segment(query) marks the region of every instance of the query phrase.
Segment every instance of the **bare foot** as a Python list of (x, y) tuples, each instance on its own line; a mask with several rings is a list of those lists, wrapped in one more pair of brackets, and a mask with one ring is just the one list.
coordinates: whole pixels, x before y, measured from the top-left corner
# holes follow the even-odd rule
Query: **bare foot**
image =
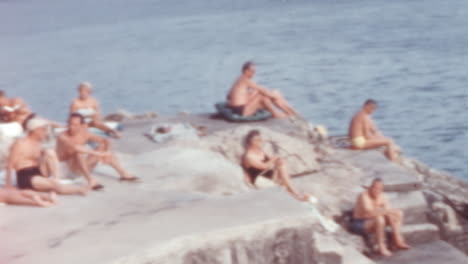
[(406, 250), (411, 248), (411, 246), (410, 246), (404, 242), (398, 242), (400, 243), (395, 243), (395, 247), (398, 249)]
[(53, 205), (51, 204), (53, 203), (42, 200), (40, 196), (39, 195), (35, 195), (34, 194), (33, 199), (37, 204), (38, 206), (43, 207), (49, 207)]
[(56, 204), (58, 201), (58, 197), (56, 193), (54, 192), (50, 192), (49, 194), (49, 198), (51, 202), (51, 203)]
[(383, 248), (379, 249), (380, 256), (381, 255), (385, 257), (393, 256), (392, 255), (392, 254), (387, 248)]

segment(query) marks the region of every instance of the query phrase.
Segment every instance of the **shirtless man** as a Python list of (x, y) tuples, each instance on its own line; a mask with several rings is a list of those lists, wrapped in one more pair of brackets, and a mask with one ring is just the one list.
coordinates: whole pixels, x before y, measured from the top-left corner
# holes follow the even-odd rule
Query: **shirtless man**
[(7, 98), (4, 91), (0, 90), (0, 116), (3, 122), (17, 122), (23, 124), (25, 120), (31, 113), (31, 112), (26, 104), (22, 99), (18, 98)]
[(228, 103), (230, 108), (232, 108), (235, 113), (244, 116), (249, 116), (254, 114), (261, 109), (265, 109), (272, 113), (275, 118), (285, 118), (284, 114), (278, 111), (275, 107), (279, 108), (283, 112), (288, 116), (297, 116), (297, 112), (291, 107), (280, 93), (278, 90), (271, 91), (255, 83), (252, 79), (255, 74), (255, 65), (249, 61), (242, 66), (242, 74), (235, 82), (232, 87), (228, 96)]
[[(56, 148), (59, 160), (66, 162), (71, 171), (80, 175), (83, 175), (87, 180), (90, 187), (94, 190), (98, 190), (103, 188), (103, 186), (97, 182), (91, 174), (92, 170), (101, 162), (110, 166), (116, 170), (120, 176), (120, 181), (135, 181), (139, 179), (130, 175), (123, 169), (117, 159), (110, 151), (110, 144), (109, 140), (98, 136), (88, 131), (84, 118), (84, 117), (79, 114), (75, 113), (70, 115), (68, 122), (68, 130), (59, 135)], [(94, 142), (98, 145), (95, 150), (85, 146), (89, 142)]]
[(391, 254), (386, 245), (385, 238), (385, 230), (386, 226), (390, 226), (392, 229), (392, 237), (394, 246), (399, 249), (409, 249), (410, 247), (406, 243), (400, 231), (403, 220), (403, 214), (401, 210), (391, 208), (387, 199), (383, 193), (384, 186), (381, 179), (377, 178), (372, 183), (368, 190), (360, 194), (357, 199), (353, 214), (353, 219), (351, 223), (351, 228), (353, 232), (360, 234), (371, 233), (375, 233), (380, 255), (390, 256)]
[(28, 206), (49, 207), (55, 205), (57, 202), (56, 193), (52, 192), (48, 194), (43, 193), (39, 193), (31, 190), (19, 190), (15, 188), (11, 187), (11, 188), (0, 189), (0, 203), (3, 203), (11, 205), (23, 205)]
[(364, 103), (362, 108), (359, 112), (355, 114), (350, 124), (349, 131), (349, 139), (352, 145), (352, 149), (372, 149), (384, 146), (386, 147), (386, 154), (387, 158), (393, 161), (395, 160), (397, 155), (396, 151), (396, 147), (392, 140), (383, 136), (381, 132), (377, 128), (374, 124), (371, 118), (371, 114), (376, 110), (377, 104), (375, 100), (369, 99)]
[(90, 83), (84, 82), (78, 85), (79, 97), (74, 100), (71, 104), (70, 109), (70, 113), (77, 113), (83, 116), (88, 126), (97, 128), (103, 131), (112, 137), (119, 138), (120, 136), (118, 132), (106, 126), (103, 122), (100, 117), (100, 109), (98, 101), (94, 98), (90, 96), (91, 91), (92, 87)]
[(46, 136), (48, 122), (42, 119), (35, 118), (28, 121), (26, 127), (29, 134), (25, 137), (17, 140), (11, 147), (8, 161), (6, 179), (6, 189), (12, 189), (11, 177), (12, 171), (16, 171), (18, 189), (31, 189), (42, 192), (56, 192), (60, 194), (78, 194), (82, 195), (86, 194), (88, 188), (84, 186), (63, 185), (58, 182), (59, 177), (58, 164), (58, 160), (54, 150), (41, 150), (41, 143)]
[(259, 130), (251, 130), (247, 135), (245, 140), (246, 148), (242, 158), (242, 164), (241, 164), (245, 171), (246, 181), (250, 186), (255, 186), (256, 179), (262, 174), (276, 183), (285, 187), (288, 192), (295, 198), (301, 201), (305, 201), (309, 200), (311, 196), (299, 192), (293, 187), (291, 179), (287, 169), (286, 161), (276, 156), (269, 156), (263, 149), (263, 141)]

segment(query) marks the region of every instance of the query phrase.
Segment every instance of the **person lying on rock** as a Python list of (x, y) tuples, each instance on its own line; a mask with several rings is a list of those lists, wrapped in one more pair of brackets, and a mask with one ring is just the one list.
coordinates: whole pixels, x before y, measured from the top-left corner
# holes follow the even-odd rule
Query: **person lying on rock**
[(30, 190), (19, 190), (13, 187), (11, 188), (0, 189), (0, 203), (3, 203), (11, 205), (38, 206), (36, 207), (49, 207), (55, 205), (57, 202), (57, 197), (55, 193), (51, 192), (47, 194), (45, 193), (41, 193)]
[[(130, 175), (123, 169), (120, 163), (111, 151), (110, 141), (88, 131), (84, 116), (73, 112), (68, 119), (68, 129), (58, 136), (56, 148), (59, 160), (67, 163), (67, 165), (72, 172), (84, 176), (87, 180), (90, 188), (94, 190), (98, 190), (103, 188), (103, 185), (99, 184), (91, 174), (94, 169), (100, 162), (108, 165), (115, 169), (120, 176), (120, 181), (137, 181), (138, 178)], [(88, 142), (93, 142), (97, 144), (95, 150), (87, 146)]]
[(74, 100), (73, 101), (70, 106), (70, 113), (77, 113), (83, 116), (85, 119), (86, 124), (90, 127), (94, 127), (103, 131), (109, 135), (115, 138), (119, 138), (120, 134), (116, 131), (106, 126), (100, 116), (100, 109), (98, 101), (94, 98), (90, 96), (92, 89), (91, 83), (84, 82), (80, 83), (78, 87), (79, 97)]
[[(236, 80), (231, 89), (228, 96), (228, 106), (237, 114), (243, 116), (250, 116), (255, 114), (259, 109), (264, 109), (272, 113), (273, 117), (278, 118), (283, 118), (286, 116), (297, 116), (297, 112), (291, 107), (279, 91), (275, 90), (271, 91), (255, 83), (252, 79), (254, 77), (256, 69), (253, 62), (248, 61), (243, 65), (241, 76)], [(278, 111), (277, 108), (283, 112)]]
[(385, 137), (383, 135), (377, 128), (372, 120), (371, 115), (376, 109), (377, 105), (376, 101), (372, 99), (368, 99), (364, 104), (361, 110), (355, 114), (350, 123), (349, 130), (349, 139), (351, 143), (353, 149), (360, 149), (364, 150), (369, 149), (373, 149), (381, 147), (386, 147), (386, 155), (388, 159), (394, 161), (397, 156), (397, 147), (394, 143), (393, 140)]
[(242, 158), (242, 166), (246, 173), (248, 183), (255, 186), (255, 181), (258, 176), (264, 176), (272, 180), (276, 183), (285, 187), (290, 194), (295, 198), (301, 201), (307, 201), (310, 197), (307, 195), (298, 193), (292, 185), (290, 177), (287, 171), (286, 162), (278, 156), (268, 156), (263, 149), (263, 141), (259, 130), (252, 130), (247, 135), (245, 139), (246, 150)]
[(19, 124), (23, 124), (25, 120), (31, 113), (31, 112), (25, 102), (20, 98), (7, 98), (7, 97), (4, 91), (0, 90), (0, 115), (1, 121), (6, 122), (18, 122)]
[(59, 194), (73, 194), (84, 195), (88, 190), (87, 186), (64, 185), (59, 183), (59, 172), (58, 168), (59, 162), (55, 151), (50, 149), (44, 150), (41, 147), (41, 142), (46, 138), (48, 122), (40, 118), (36, 118), (28, 121), (26, 125), (28, 135), (15, 141), (11, 147), (8, 159), (6, 178), (6, 189), (12, 188), (11, 175), (13, 171), (16, 171), (17, 183), (19, 189), (28, 189), (43, 192), (55, 192)]
[(391, 256), (392, 254), (387, 247), (385, 239), (385, 230), (387, 226), (391, 226), (392, 230), (393, 245), (398, 249), (409, 249), (410, 247), (405, 241), (401, 233), (401, 226), (403, 222), (403, 212), (398, 209), (392, 209), (387, 199), (383, 193), (384, 186), (383, 182), (379, 177), (373, 180), (371, 185), (368, 190), (363, 192), (358, 196), (355, 207), (353, 211), (353, 218), (351, 222), (351, 231), (363, 235), (367, 233), (374, 233), (376, 237), (377, 245), (379, 249), (379, 253), (383, 256)]

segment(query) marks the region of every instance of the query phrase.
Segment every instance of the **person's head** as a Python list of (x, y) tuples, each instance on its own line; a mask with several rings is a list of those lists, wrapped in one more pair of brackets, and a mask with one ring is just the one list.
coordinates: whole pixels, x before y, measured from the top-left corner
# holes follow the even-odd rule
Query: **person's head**
[(69, 116), (68, 121), (68, 131), (71, 135), (75, 135), (81, 132), (82, 129), (85, 123), (85, 120), (83, 116), (77, 113), (73, 113)]
[(90, 94), (92, 89), (92, 85), (88, 82), (81, 82), (78, 87), (79, 95), (80, 99), (85, 100), (89, 97)]
[(25, 126), (29, 136), (39, 141), (41, 141), (46, 137), (47, 133), (47, 127), (49, 124), (49, 122), (41, 118), (36, 117), (27, 121), (26, 125)]
[(6, 98), (6, 93), (2, 90), (0, 90), (0, 105), (3, 106), (8, 104), (9, 103), (7, 97)]
[(2, 90), (0, 90), (0, 98), (2, 98), (6, 96), (5, 92)]
[(248, 78), (252, 78), (255, 74), (256, 68), (255, 70), (255, 65), (252, 61), (248, 61), (244, 63), (242, 67), (242, 74), (248, 77)]
[(375, 178), (372, 182), (370, 187), (369, 188), (369, 194), (370, 194), (372, 198), (376, 198), (382, 193), (384, 189), (384, 185), (382, 179), (378, 178)]
[(261, 148), (263, 143), (262, 140), (260, 131), (255, 129), (256, 130), (252, 130), (246, 135), (245, 140), (245, 145), (247, 148), (252, 147), (256, 147)]
[(366, 100), (363, 106), (363, 109), (367, 114), (371, 114), (375, 111), (377, 107), (377, 103), (376, 101), (372, 99), (367, 99), (369, 100)]

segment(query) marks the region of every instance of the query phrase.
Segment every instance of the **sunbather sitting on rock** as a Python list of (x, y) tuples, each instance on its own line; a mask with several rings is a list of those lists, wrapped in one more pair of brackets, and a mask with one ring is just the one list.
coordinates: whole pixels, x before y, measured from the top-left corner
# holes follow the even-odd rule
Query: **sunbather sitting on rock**
[(362, 108), (359, 112), (355, 114), (350, 124), (349, 131), (349, 139), (354, 149), (372, 149), (382, 147), (386, 147), (386, 155), (388, 159), (393, 161), (397, 158), (396, 146), (391, 139), (384, 137), (382, 133), (376, 127), (371, 118), (371, 114), (376, 110), (377, 104), (375, 100), (369, 99), (364, 103)]
[(0, 115), (1, 121), (6, 122), (17, 122), (22, 125), (25, 120), (31, 113), (31, 112), (26, 104), (23, 99), (17, 98), (7, 98), (4, 91), (0, 90)]
[(377, 178), (372, 183), (368, 190), (360, 194), (357, 199), (355, 207), (353, 211), (353, 218), (351, 224), (351, 230), (356, 233), (362, 235), (366, 233), (375, 233), (380, 255), (389, 256), (393, 254), (388, 250), (385, 239), (385, 230), (386, 226), (390, 226), (392, 229), (392, 237), (394, 246), (399, 249), (408, 249), (410, 248), (406, 243), (401, 233), (401, 226), (403, 222), (403, 212), (398, 209), (392, 209), (387, 199), (383, 193), (384, 186), (381, 179)]
[(28, 133), (26, 137), (17, 140), (12, 146), (10, 150), (8, 161), (6, 179), (6, 188), (12, 188), (11, 175), (13, 171), (16, 171), (17, 180), (17, 184), (20, 189), (30, 189), (43, 192), (56, 192), (60, 194), (79, 194), (84, 195), (88, 190), (87, 186), (64, 185), (59, 183), (58, 159), (54, 150), (42, 150), (41, 143), (46, 137), (48, 122), (42, 119), (36, 118), (28, 121), (26, 125)]
[[(109, 140), (98, 136), (88, 131), (84, 118), (84, 117), (79, 114), (75, 113), (70, 115), (68, 122), (68, 130), (59, 135), (56, 148), (59, 160), (66, 162), (72, 172), (85, 176), (90, 187), (94, 190), (102, 189), (104, 187), (97, 182), (91, 174), (92, 170), (101, 162), (110, 166), (118, 172), (121, 181), (135, 181), (139, 179), (130, 175), (124, 170), (117, 159), (111, 151)], [(86, 145), (90, 142), (98, 143), (96, 149), (92, 149)]]
[(246, 173), (247, 181), (250, 185), (255, 185), (256, 178), (260, 176), (264, 176), (272, 180), (276, 183), (286, 187), (287, 191), (291, 193), (294, 198), (303, 201), (307, 201), (310, 197), (307, 195), (299, 193), (293, 188), (290, 177), (287, 171), (286, 162), (278, 156), (270, 156), (263, 151), (263, 143), (261, 135), (258, 130), (252, 130), (247, 135), (245, 140), (246, 150), (242, 158), (242, 165)]
[(0, 189), (0, 203), (3, 203), (11, 205), (23, 205), (28, 206), (49, 207), (55, 205), (57, 202), (56, 194), (53, 192), (47, 194), (45, 193), (41, 193), (30, 190), (19, 190), (15, 188), (11, 187), (11, 188)]
[[(265, 109), (270, 112), (276, 118), (284, 118), (285, 116), (296, 116), (297, 112), (290, 106), (280, 92), (276, 90), (271, 91), (255, 83), (252, 79), (255, 74), (255, 65), (249, 61), (244, 64), (242, 68), (242, 75), (236, 80), (231, 89), (228, 96), (228, 106), (233, 109), (234, 113), (243, 116), (250, 116), (255, 114), (259, 109)], [(284, 114), (277, 110), (277, 108), (283, 112)]]
[(120, 137), (119, 133), (105, 125), (101, 119), (100, 114), (100, 109), (98, 101), (94, 98), (90, 96), (92, 88), (91, 84), (86, 82), (82, 82), (78, 87), (79, 97), (74, 100), (73, 101), (70, 107), (70, 113), (77, 113), (83, 116), (87, 125), (91, 127), (94, 127), (103, 131), (109, 135), (116, 138)]

